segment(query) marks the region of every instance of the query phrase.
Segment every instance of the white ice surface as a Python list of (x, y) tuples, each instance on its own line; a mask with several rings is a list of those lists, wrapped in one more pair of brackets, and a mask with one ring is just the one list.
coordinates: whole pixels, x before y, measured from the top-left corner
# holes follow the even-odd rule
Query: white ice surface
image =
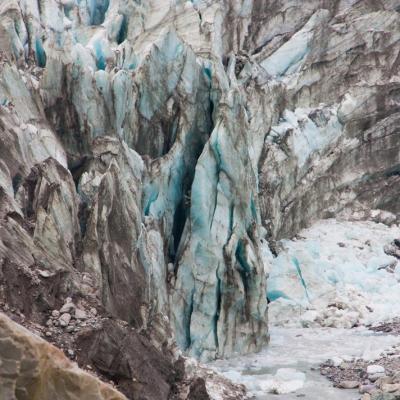
[[(386, 320), (400, 315), (400, 271), (398, 259), (384, 253), (384, 247), (400, 236), (400, 230), (398, 226), (389, 227), (385, 225), (372, 222), (338, 221), (331, 219), (317, 222), (310, 228), (302, 231), (297, 240), (285, 240), (281, 242), (283, 249), (273, 261), (268, 283), (268, 297), (273, 300), (270, 304), (270, 323), (280, 325), (313, 325), (314, 320), (322, 320), (324, 326), (341, 327), (350, 327), (356, 324), (365, 324)], [(383, 268), (391, 264), (397, 266), (393, 274)], [(333, 303), (341, 303), (340, 309), (327, 306)]]

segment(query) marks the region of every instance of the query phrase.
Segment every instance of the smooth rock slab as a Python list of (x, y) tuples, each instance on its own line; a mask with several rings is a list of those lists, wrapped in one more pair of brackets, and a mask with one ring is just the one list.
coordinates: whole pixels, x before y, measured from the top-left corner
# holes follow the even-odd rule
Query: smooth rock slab
[(389, 393), (400, 392), (400, 384), (383, 384), (381, 388), (383, 392)]
[(347, 381), (347, 380), (339, 383), (339, 387), (343, 389), (354, 389), (359, 387), (359, 382), (357, 381)]
[(126, 400), (125, 396), (93, 376), (79, 369), (77, 365), (69, 361), (61, 351), (28, 331), (8, 318), (4, 314), (0, 314), (0, 399), (11, 400), (27, 399), (32, 400), (73, 400), (77, 399), (110, 400)]

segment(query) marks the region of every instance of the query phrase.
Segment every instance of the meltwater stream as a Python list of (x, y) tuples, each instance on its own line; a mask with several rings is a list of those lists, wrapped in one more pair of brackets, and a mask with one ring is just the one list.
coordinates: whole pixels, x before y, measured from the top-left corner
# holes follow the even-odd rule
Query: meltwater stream
[[(347, 329), (321, 328), (310, 329), (302, 328), (271, 328), (271, 344), (259, 353), (235, 358), (228, 360), (218, 360), (208, 365), (235, 382), (244, 384), (254, 399), (261, 400), (271, 399), (286, 400), (303, 398), (309, 400), (358, 400), (360, 396), (357, 390), (345, 390), (336, 388), (323, 376), (319, 372), (319, 364), (333, 357), (340, 357), (344, 359), (356, 357), (372, 358), (377, 356), (384, 350), (400, 342), (400, 338), (394, 336), (377, 334), (364, 328)], [(276, 387), (283, 391), (295, 389), (292, 393), (274, 394), (269, 393), (272, 387)]]

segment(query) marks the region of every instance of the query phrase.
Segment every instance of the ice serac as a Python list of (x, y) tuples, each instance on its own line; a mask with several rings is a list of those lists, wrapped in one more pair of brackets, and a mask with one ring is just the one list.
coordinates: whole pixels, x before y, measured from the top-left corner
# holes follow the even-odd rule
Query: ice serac
[(191, 193), (190, 216), (184, 231), (182, 254), (178, 262), (177, 278), (173, 297), (175, 305), (173, 309), (178, 343), (197, 357), (213, 357), (258, 350), (268, 340), (265, 289), (266, 277), (260, 251), (259, 215), (256, 188), (257, 172), (253, 167), (249, 151), (253, 139), (250, 134), (248, 119), (234, 75), (235, 59), (231, 58), (228, 68), (228, 89), (221, 99), (219, 108), (215, 113), (215, 127), (197, 163)]

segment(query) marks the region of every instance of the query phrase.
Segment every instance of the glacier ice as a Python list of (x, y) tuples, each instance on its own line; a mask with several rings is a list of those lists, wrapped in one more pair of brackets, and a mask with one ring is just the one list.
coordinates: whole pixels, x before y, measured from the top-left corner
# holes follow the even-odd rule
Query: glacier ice
[(301, 66), (303, 60), (307, 55), (310, 50), (310, 43), (314, 35), (312, 31), (315, 27), (317, 25), (326, 19), (327, 15), (326, 10), (321, 10), (313, 14), (302, 30), (298, 31), (289, 41), (282, 45), (279, 49), (266, 59), (261, 61), (260, 64), (269, 74), (275, 77), (279, 77), (296, 72)]
[[(282, 249), (273, 261), (269, 277), (268, 296), (270, 300), (270, 316), (272, 323), (312, 326), (316, 325), (350, 327), (361, 323), (366, 324), (395, 317), (399, 310), (396, 306), (398, 295), (398, 260), (392, 256), (385, 253), (385, 247), (400, 235), (398, 226), (391, 227), (373, 222), (353, 222), (327, 220), (318, 222), (308, 229), (300, 233), (301, 239), (281, 241)], [(391, 273), (385, 269), (392, 264), (395, 272)], [(338, 308), (333, 306), (337, 301), (341, 304)]]

